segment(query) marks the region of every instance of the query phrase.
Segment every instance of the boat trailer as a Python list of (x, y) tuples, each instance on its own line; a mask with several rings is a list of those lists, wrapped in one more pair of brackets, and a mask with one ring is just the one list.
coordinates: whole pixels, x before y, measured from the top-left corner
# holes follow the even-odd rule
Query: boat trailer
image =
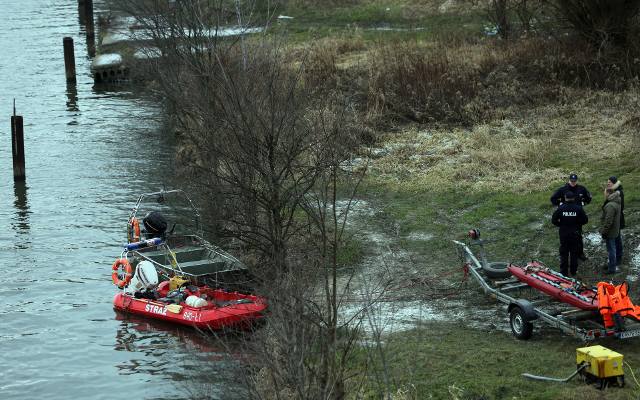
[[(491, 298), (507, 306), (511, 330), (515, 337), (522, 340), (528, 340), (533, 335), (533, 321), (541, 321), (583, 341), (588, 342), (603, 337), (612, 337), (623, 339), (640, 336), (640, 323), (632, 319), (625, 319), (623, 323), (609, 328), (605, 327), (602, 315), (596, 310), (585, 310), (548, 295), (511, 275), (505, 267), (500, 276), (495, 268), (486, 268), (491, 264), (499, 264), (488, 262), (485, 254), (484, 243), (477, 230), (471, 230), (469, 234), (470, 240), (468, 244), (454, 239), (453, 242), (460, 248), (464, 261), (463, 268), (478, 282), (485, 293)], [(469, 246), (478, 246), (480, 250), (480, 261)]]

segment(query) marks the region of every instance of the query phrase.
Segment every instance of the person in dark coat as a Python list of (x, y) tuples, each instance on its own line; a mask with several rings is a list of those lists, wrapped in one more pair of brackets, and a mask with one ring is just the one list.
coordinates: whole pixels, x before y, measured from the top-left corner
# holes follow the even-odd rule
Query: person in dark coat
[(607, 188), (604, 193), (605, 201), (602, 207), (602, 212), (600, 233), (606, 245), (608, 256), (607, 274), (613, 274), (617, 272), (617, 267), (618, 263), (616, 257), (616, 250), (615, 239), (619, 236), (620, 230), (620, 218), (621, 202), (619, 192), (615, 191), (611, 188)]
[(569, 276), (569, 271), (573, 277), (577, 274), (579, 247), (581, 227), (588, 222), (588, 218), (581, 204), (577, 203), (573, 191), (567, 191), (564, 196), (564, 200), (552, 215), (552, 223), (559, 228), (559, 232), (560, 246), (559, 250), (560, 254), (560, 268), (562, 275)]
[(572, 192), (577, 203), (583, 206), (588, 204), (592, 201), (592, 197), (589, 191), (584, 186), (577, 184), (578, 176), (575, 174), (571, 174), (569, 177), (569, 181), (564, 185), (556, 190), (550, 199), (551, 203), (556, 206), (560, 205), (564, 202), (565, 194), (568, 192)]
[(624, 209), (624, 195), (623, 188), (620, 181), (618, 180), (616, 176), (610, 176), (607, 183), (607, 188), (611, 188), (615, 191), (619, 192), (620, 198), (620, 232), (618, 236), (615, 241), (616, 256), (616, 260), (617, 266), (621, 265), (623, 253), (622, 236), (621, 230), (625, 228)]
[[(587, 205), (592, 201), (592, 197), (589, 191), (584, 186), (577, 184), (578, 178), (577, 174), (573, 173), (569, 175), (569, 181), (563, 186), (557, 189), (550, 198), (551, 203), (556, 206), (562, 205), (565, 198), (565, 194), (570, 192), (573, 193), (576, 204), (583, 206)], [(582, 230), (580, 227), (579, 233), (578, 258), (584, 261), (588, 258), (584, 253), (584, 248), (582, 234)]]

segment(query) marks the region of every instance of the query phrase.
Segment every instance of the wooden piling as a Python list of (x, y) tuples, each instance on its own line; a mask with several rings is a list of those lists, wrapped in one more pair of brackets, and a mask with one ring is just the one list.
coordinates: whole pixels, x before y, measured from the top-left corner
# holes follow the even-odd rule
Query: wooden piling
[(14, 181), (23, 181), (26, 179), (25, 168), (24, 138), (23, 125), (23, 116), (12, 115), (11, 120), (12, 144), (13, 163)]
[(84, 0), (85, 20), (85, 24), (87, 43), (87, 48), (89, 56), (91, 57), (95, 56), (95, 34), (94, 19), (93, 4), (93, 0)]
[(87, 36), (95, 36), (94, 27), (94, 19), (93, 4), (93, 0), (86, 0), (84, 1), (84, 5), (86, 24), (86, 28)]
[(67, 82), (76, 82), (75, 58), (74, 51), (74, 45), (72, 37), (64, 37), (63, 40), (64, 55), (65, 67), (65, 71)]
[(78, 0), (78, 13), (79, 21), (80, 25), (85, 26), (86, 22), (85, 13), (85, 1), (83, 0)]

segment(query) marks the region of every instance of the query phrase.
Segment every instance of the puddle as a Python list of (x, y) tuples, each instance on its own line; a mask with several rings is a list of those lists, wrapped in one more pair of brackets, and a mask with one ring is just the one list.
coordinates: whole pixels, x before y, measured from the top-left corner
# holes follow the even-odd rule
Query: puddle
[(419, 301), (401, 302), (386, 301), (384, 302), (378, 302), (364, 309), (364, 303), (356, 304), (352, 304), (342, 309), (344, 320), (353, 319), (361, 320), (361, 328), (367, 334), (384, 334), (394, 332), (399, 332), (412, 329), (419, 323), (423, 321), (442, 321), (447, 319), (447, 316), (436, 310), (434, 306)]
[(465, 302), (459, 300), (449, 301), (438, 300), (428, 301), (418, 301), (380, 301), (366, 308), (363, 303), (345, 306), (341, 310), (343, 321), (350, 320), (361, 322), (360, 326), (363, 332), (369, 336), (382, 335), (410, 330), (426, 322), (458, 322), (467, 327), (486, 329), (497, 329), (506, 330), (510, 329), (508, 322), (505, 318), (506, 313), (499, 307), (492, 304), (488, 307), (477, 307), (472, 314), (467, 310), (468, 306)]
[(586, 244), (593, 247), (600, 246), (603, 244), (601, 235), (596, 232), (592, 232), (585, 235), (584, 238), (585, 239), (587, 243)]
[(640, 272), (640, 244), (633, 251), (632, 255), (630, 258), (629, 273), (626, 278), (629, 283), (638, 281), (639, 276)]
[(412, 233), (405, 237), (408, 239), (418, 241), (428, 241), (433, 239), (434, 235), (430, 233), (426, 233), (414, 232), (416, 233)]
[[(418, 265), (413, 260), (413, 254), (397, 245), (399, 240), (398, 229), (379, 228), (370, 222), (378, 211), (367, 201), (359, 200), (351, 203), (347, 223), (350, 229), (358, 232), (359, 236), (367, 243), (368, 253), (355, 269), (356, 273), (351, 279), (345, 276), (340, 278), (339, 291), (345, 295), (345, 301), (340, 309), (341, 321), (352, 321), (353, 327), (358, 321), (365, 336), (371, 337), (409, 330), (426, 322), (456, 322), (472, 328), (485, 329), (510, 329), (505, 319), (506, 311), (492, 302), (487, 303), (474, 299), (472, 308), (466, 298), (466, 291), (471, 291), (470, 296), (486, 297), (483, 293), (473, 293), (474, 287), (460, 288), (460, 295), (440, 293), (433, 287), (414, 286), (404, 282), (413, 282), (417, 279), (427, 279), (447, 288), (447, 292), (451, 293), (451, 282), (441, 276), (425, 276), (428, 272), (424, 265)], [(404, 238), (419, 241), (434, 240), (434, 234), (427, 232), (412, 232)], [(342, 201), (337, 204), (338, 211), (344, 212), (349, 202)]]
[(349, 207), (348, 213), (348, 218), (347, 223), (356, 223), (361, 221), (357, 221), (365, 217), (371, 217), (375, 215), (376, 211), (372, 208), (368, 202), (364, 200), (354, 199), (349, 205), (349, 201), (343, 200), (336, 201), (336, 207), (337, 211), (341, 214), (347, 211), (347, 207)]
[(634, 254), (631, 258), (631, 262), (632, 266), (636, 269), (640, 268), (640, 245), (637, 247), (636, 248)]

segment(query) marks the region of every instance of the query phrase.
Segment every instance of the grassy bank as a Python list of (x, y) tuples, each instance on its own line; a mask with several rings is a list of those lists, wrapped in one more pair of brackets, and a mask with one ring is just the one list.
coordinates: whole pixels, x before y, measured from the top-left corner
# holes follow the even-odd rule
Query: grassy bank
[[(635, 112), (632, 108), (637, 89), (621, 92), (576, 91), (565, 103), (513, 111), (510, 118), (488, 121), (469, 128), (416, 125), (405, 126), (387, 135), (380, 144), (361, 195), (381, 209), (378, 222), (380, 228), (399, 227), (397, 246), (412, 253), (413, 266), (423, 280), (441, 286), (443, 280), (451, 283), (462, 278), (452, 239), (462, 239), (469, 228), (478, 227), (485, 237), (498, 241), (487, 246), (492, 259), (519, 263), (536, 258), (557, 269), (558, 230), (549, 222), (553, 208), (549, 202), (551, 192), (566, 182), (569, 171), (578, 171), (582, 184), (591, 190), (595, 200), (585, 208), (590, 218), (585, 233), (598, 233), (603, 184), (610, 174), (618, 175), (626, 190), (626, 212), (625, 249), (624, 272), (617, 280), (630, 276), (633, 299), (640, 299), (640, 288), (635, 277), (638, 272), (631, 260), (640, 241), (637, 210), (640, 202), (633, 189), (640, 184), (633, 130), (626, 123)], [(532, 340), (527, 342), (516, 341), (508, 332), (475, 328), (462, 317), (450, 323), (431, 322), (411, 332), (391, 335), (385, 342), (397, 398), (490, 399), (509, 399), (604, 398), (602, 393), (576, 380), (566, 385), (532, 382), (519, 377), (524, 372), (559, 377), (567, 377), (575, 366), (575, 348), (585, 345), (546, 326)], [(605, 247), (587, 245), (588, 261), (581, 264), (579, 271), (584, 280), (593, 284), (603, 279), (601, 267), (606, 261)], [(462, 315), (473, 313), (477, 303), (486, 303), (485, 295), (472, 283), (442, 302), (459, 301), (465, 309)], [(640, 362), (637, 340), (626, 341), (606, 340), (599, 343), (622, 353), (633, 367)], [(638, 398), (638, 388), (627, 369), (628, 388), (607, 391), (606, 398), (619, 399)], [(508, 328), (505, 311), (496, 304), (494, 324), (503, 329)], [(427, 287), (415, 287), (415, 298), (434, 297)], [(427, 236), (430, 240), (416, 239)]]
[[(469, 228), (479, 228), (485, 237), (497, 240), (488, 246), (491, 259), (520, 263), (535, 258), (557, 269), (558, 246), (557, 229), (550, 223), (552, 191), (566, 182), (569, 172), (576, 171), (595, 199), (586, 208), (590, 221), (584, 232), (597, 233), (603, 186), (610, 174), (618, 176), (626, 189), (625, 272), (617, 280), (638, 272), (630, 260), (640, 241), (638, 206), (640, 201), (633, 191), (640, 184), (637, 135), (640, 92), (632, 76), (635, 66), (623, 72), (612, 62), (595, 62), (581, 46), (537, 38), (525, 38), (508, 43), (481, 36), (481, 28), (486, 22), (481, 11), (442, 13), (433, 1), (418, 18), (405, 18), (399, 10), (408, 4), (394, 1), (387, 15), (380, 2), (366, 7), (355, 1), (353, 6), (311, 11), (293, 7), (286, 12), (295, 18), (276, 28), (293, 36), (295, 51), (309, 50), (308, 85), (324, 84), (350, 95), (372, 139), (365, 154), (371, 158), (369, 173), (357, 195), (376, 211), (368, 222), (389, 239), (388, 248), (409, 254), (398, 267), (397, 275), (407, 275), (402, 291), (404, 300), (426, 299), (443, 308), (461, 307), (456, 319), (439, 322), (430, 320), (410, 331), (387, 334), (383, 341), (384, 364), (364, 346), (359, 349), (353, 369), (369, 371), (364, 380), (350, 380), (351, 398), (379, 398), (387, 381), (393, 399), (633, 399), (640, 393), (628, 370), (628, 387), (601, 392), (577, 380), (564, 385), (529, 381), (520, 376), (523, 372), (563, 378), (575, 370), (575, 349), (586, 345), (549, 327), (538, 328), (532, 341), (518, 341), (509, 333), (505, 309), (489, 302), (474, 283), (458, 286), (463, 274), (451, 239), (462, 239)], [(607, 258), (603, 245), (587, 245), (588, 261), (579, 266), (582, 278), (593, 285), (603, 278), (601, 267)], [(628, 341), (604, 340), (599, 343), (622, 353), (633, 367), (640, 367), (640, 352), (634, 339)], [(489, 323), (477, 325), (472, 320), (479, 303)], [(631, 283), (632, 296), (640, 302), (640, 291), (636, 280)], [(381, 244), (363, 241), (361, 254), (374, 251), (365, 248)], [(386, 26), (411, 29), (387, 32), (374, 29)]]
[[(393, 399), (548, 399), (636, 399), (640, 394), (640, 389), (633, 380), (629, 367), (625, 367), (627, 382), (625, 388), (609, 388), (605, 393), (584, 383), (577, 377), (565, 384), (529, 380), (520, 375), (524, 373), (565, 379), (576, 369), (576, 348), (585, 346), (550, 330), (536, 332), (540, 337), (525, 342), (519, 341), (504, 331), (471, 329), (456, 323), (426, 324), (419, 329), (394, 335), (387, 341), (387, 378), (394, 382)], [(599, 343), (623, 353), (637, 376), (640, 371), (640, 353), (634, 343), (606, 340)], [(372, 371), (378, 371), (377, 377), (372, 373), (371, 379), (379, 381), (384, 371), (380, 364), (370, 365)], [(374, 391), (369, 387), (360, 390), (360, 395), (368, 399)], [(363, 351), (360, 361), (365, 364)]]
[[(345, 30), (329, 23), (318, 29), (325, 16), (309, 13), (288, 25), (302, 42), (323, 29), (321, 41), (310, 47), (334, 56), (333, 82), (348, 82), (360, 95), (362, 112), (375, 133), (371, 151), (371, 167), (358, 195), (377, 211), (370, 222), (390, 237), (390, 246), (410, 253), (411, 264), (402, 266), (413, 274), (413, 281), (434, 283), (435, 288), (462, 278), (452, 239), (462, 239), (469, 228), (479, 228), (485, 237), (497, 240), (488, 246), (491, 259), (521, 262), (536, 258), (557, 269), (558, 240), (556, 228), (549, 222), (553, 210), (548, 197), (574, 170), (595, 198), (586, 208), (590, 220), (585, 233), (597, 233), (603, 186), (609, 175), (617, 175), (625, 187), (627, 226), (625, 233), (626, 254), (621, 279), (638, 274), (631, 259), (640, 241), (638, 206), (640, 201), (633, 191), (640, 183), (637, 156), (637, 112), (640, 93), (634, 81), (612, 84), (606, 74), (584, 74), (593, 64), (579, 55), (554, 44), (526, 40), (509, 44), (477, 39), (480, 15), (459, 15), (461, 24), (432, 10), (431, 22), (441, 19), (443, 32), (451, 27), (450, 47), (434, 35), (413, 32), (411, 46), (392, 40), (391, 52), (386, 42), (352, 27), (378, 25), (379, 17), (353, 18), (352, 25), (336, 17)], [(358, 362), (372, 371), (361, 387), (353, 381), (353, 398), (374, 398), (379, 395), (386, 371), (395, 399), (601, 399), (637, 399), (640, 390), (627, 370), (628, 387), (601, 392), (577, 380), (564, 385), (527, 381), (519, 375), (524, 372), (566, 378), (575, 368), (575, 349), (586, 345), (548, 327), (539, 328), (530, 342), (516, 341), (509, 332), (503, 308), (489, 305), (476, 285), (469, 284), (437, 301), (458, 303), (465, 309), (457, 321), (427, 322), (411, 331), (391, 334), (384, 341), (386, 367), (376, 364), (362, 347)], [(603, 278), (601, 267), (607, 259), (603, 245), (587, 245), (588, 260), (579, 267), (584, 280), (594, 284)], [(605, 340), (598, 343), (621, 352), (633, 367), (640, 367), (640, 352), (634, 339), (626, 341)], [(478, 302), (496, 310), (492, 320), (497, 329), (476, 326), (463, 316), (473, 313)], [(434, 298), (433, 288), (415, 285), (409, 298)], [(465, 39), (457, 37), (459, 26), (472, 27)], [(637, 280), (631, 282), (632, 296), (640, 300)], [(416, 23), (405, 19), (406, 26)]]

